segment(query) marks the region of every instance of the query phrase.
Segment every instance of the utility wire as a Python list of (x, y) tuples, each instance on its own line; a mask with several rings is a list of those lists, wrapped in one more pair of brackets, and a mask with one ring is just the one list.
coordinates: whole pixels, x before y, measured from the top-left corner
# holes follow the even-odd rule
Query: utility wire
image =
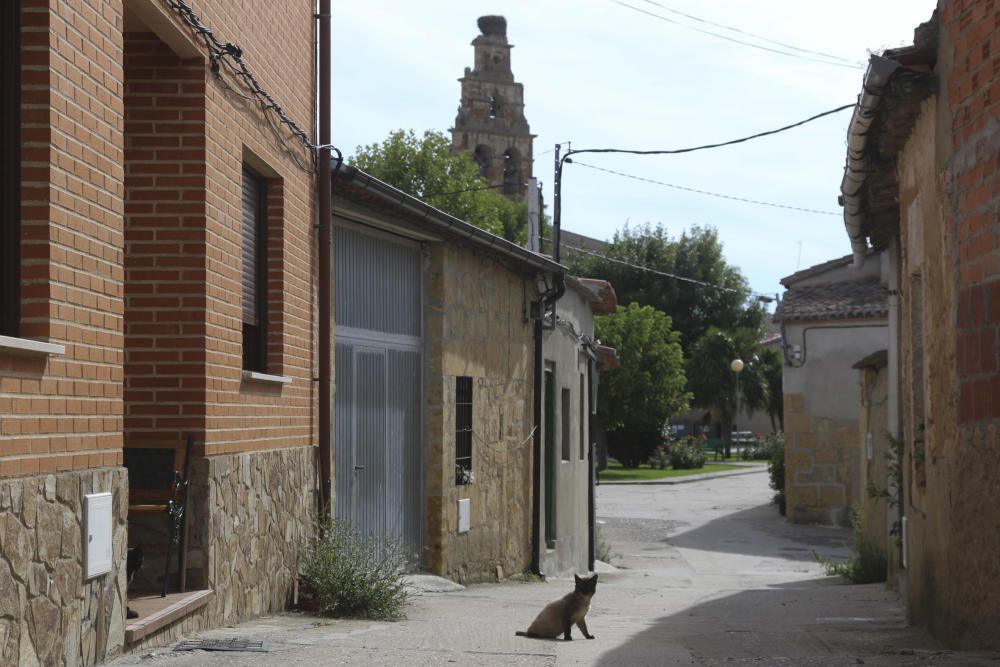
[[(562, 243), (563, 247), (580, 252), (601, 259), (639, 270), (689, 283), (724, 291), (743, 294), (744, 290), (707, 282), (663, 271), (640, 265), (632, 264), (628, 262), (604, 255), (582, 248)], [(748, 290), (751, 295), (759, 295), (759, 293)]]
[(833, 66), (855, 69), (865, 69), (859, 65), (834, 62), (825, 59), (815, 58), (773, 48), (738, 39), (693, 26), (685, 24), (657, 13), (643, 9), (619, 0), (610, 0), (611, 2), (635, 11), (661, 20), (675, 25), (731, 42), (757, 49), (781, 55)]
[(575, 160), (573, 164), (631, 179), (639, 181), (663, 186), (680, 190), (730, 200), (759, 205), (824, 215), (838, 216), (843, 215), (838, 212), (813, 209), (757, 200), (707, 191), (664, 182), (644, 177), (629, 174), (580, 162)]
[(189, 26), (204, 43), (209, 53), (211, 71), (221, 80), (221, 65), (225, 64), (234, 75), (241, 79), (248, 90), (250, 95), (244, 95), (234, 91), (242, 97), (255, 100), (265, 113), (271, 113), (276, 116), (279, 124), (285, 126), (290, 134), (299, 140), (307, 150), (314, 154), (320, 150), (327, 149), (335, 152), (338, 161), (342, 160), (341, 150), (332, 145), (320, 145), (312, 142), (305, 130), (288, 115), (268, 91), (264, 89), (243, 58), (243, 50), (236, 44), (221, 41), (212, 30), (205, 26), (193, 9), (182, 0), (164, 0), (165, 4)]
[(686, 148), (666, 150), (636, 150), (611, 148), (595, 149), (582, 149), (569, 151), (564, 155), (568, 156), (575, 154), (590, 153), (618, 153), (644, 155), (671, 154), (680, 154), (733, 145), (759, 138), (776, 134), (798, 127), (823, 117), (837, 113), (844, 110), (854, 108), (856, 103), (851, 103), (828, 110), (792, 124), (729, 141)]
[(482, 191), (502, 188), (504, 184), (496, 184), (494, 185), (489, 185), (471, 188), (448, 192), (439, 192), (426, 194), (422, 195), (421, 199), (428, 199), (433, 197), (455, 195), (470, 192)]
[(670, 7), (654, 0), (643, 0), (644, 2), (661, 8), (671, 13), (685, 17), (698, 22), (732, 31), (741, 34), (792, 50), (815, 55), (847, 63), (853, 66), (859, 66), (856, 62), (842, 57), (827, 53), (799, 47), (783, 42), (775, 40), (735, 27), (715, 22), (686, 13)]

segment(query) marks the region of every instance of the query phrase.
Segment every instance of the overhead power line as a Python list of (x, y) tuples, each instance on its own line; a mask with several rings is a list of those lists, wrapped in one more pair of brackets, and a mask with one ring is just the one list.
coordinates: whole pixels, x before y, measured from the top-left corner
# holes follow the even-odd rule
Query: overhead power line
[(865, 69), (860, 65), (833, 61), (799, 54), (769, 47), (731, 37), (683, 23), (662, 15), (627, 3), (620, 0), (609, 0), (614, 3), (632, 10), (684, 28), (748, 47), (802, 60), (810, 61), (833, 66), (855, 69)]
[(722, 147), (733, 145), (776, 134), (798, 127), (823, 117), (837, 113), (844, 110), (854, 108), (855, 102), (819, 113), (803, 120), (785, 126), (736, 139), (723, 142), (679, 149), (659, 150), (640, 150), (611, 148), (595, 149), (575, 149), (567, 152), (566, 156), (585, 153), (618, 153), (644, 155), (673, 154), (680, 154)]
[(470, 192), (482, 191), (500, 188), (505, 184), (495, 184), (493, 185), (488, 185), (447, 192), (440, 192), (424, 194), (421, 198), (426, 199), (433, 197), (455, 195)]
[(841, 216), (839, 212), (820, 210), (757, 200), (707, 191), (678, 185), (639, 176), (629, 174), (584, 163), (575, 160), (573, 164), (631, 179), (689, 192), (730, 200), (764, 206), (832, 216)]
[(783, 42), (775, 40), (735, 27), (701, 18), (678, 10), (670, 7), (655, 0), (643, 0), (644, 2), (661, 8), (669, 12), (692, 20), (728, 30), (769, 43), (799, 52), (811, 54), (843, 62), (855, 67), (859, 67), (858, 63), (849, 59), (819, 51), (799, 47)]

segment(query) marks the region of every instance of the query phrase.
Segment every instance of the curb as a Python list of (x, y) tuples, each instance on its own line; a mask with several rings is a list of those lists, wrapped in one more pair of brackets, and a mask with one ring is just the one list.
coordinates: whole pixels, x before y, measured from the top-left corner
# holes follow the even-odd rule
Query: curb
[(726, 477), (759, 473), (767, 473), (767, 467), (755, 467), (752, 469), (725, 471), (721, 472), (687, 476), (675, 478), (666, 478), (659, 480), (627, 480), (605, 481), (598, 481), (596, 486), (615, 485), (656, 485), (665, 484), (672, 485), (697, 482)]

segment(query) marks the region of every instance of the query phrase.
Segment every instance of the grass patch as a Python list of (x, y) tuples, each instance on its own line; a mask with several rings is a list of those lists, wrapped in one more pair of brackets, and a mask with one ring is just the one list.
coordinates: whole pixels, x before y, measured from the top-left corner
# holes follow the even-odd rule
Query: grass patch
[(619, 464), (609, 463), (607, 469), (598, 472), (598, 481), (649, 481), (667, 478), (674, 478), (699, 474), (732, 470), (745, 469), (745, 466), (741, 466), (721, 464), (705, 464), (703, 468), (678, 470), (672, 469), (651, 469), (646, 464), (632, 470), (624, 468)]

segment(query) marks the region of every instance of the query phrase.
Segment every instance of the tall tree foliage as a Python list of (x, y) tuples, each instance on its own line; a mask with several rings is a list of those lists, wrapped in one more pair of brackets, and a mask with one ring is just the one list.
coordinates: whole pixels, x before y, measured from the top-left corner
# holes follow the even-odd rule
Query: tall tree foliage
[(731, 368), (731, 363), (735, 358), (744, 361), (744, 367), (739, 376), (740, 411), (754, 411), (766, 408), (768, 404), (768, 385), (766, 377), (767, 362), (761, 357), (762, 348), (759, 343), (759, 335), (757, 329), (741, 328), (727, 331), (712, 327), (689, 350), (687, 362), (688, 387), (699, 399), (699, 405), (713, 408), (721, 416), (723, 435), (726, 439), (726, 456), (729, 456), (729, 437), (736, 414), (737, 396), (737, 375)]
[[(621, 304), (636, 302), (642, 305), (648, 305), (669, 315), (685, 349), (689, 348), (712, 326), (729, 330), (737, 328), (759, 328), (765, 311), (759, 304), (748, 304), (750, 289), (739, 269), (725, 262), (717, 232), (712, 228), (695, 226), (681, 233), (680, 237), (672, 239), (662, 225), (647, 225), (632, 228), (628, 226), (617, 232), (606, 254), (607, 259), (564, 250), (572, 273), (611, 280)], [(636, 266), (647, 267), (656, 271), (687, 277), (704, 284), (699, 284), (635, 268)]]
[(616, 313), (596, 318), (596, 333), (603, 343), (616, 348), (622, 367), (601, 374), (601, 398), (598, 409), (600, 418), (608, 436), (608, 452), (628, 467), (635, 467), (646, 460), (661, 441), (664, 425), (671, 415), (686, 409), (689, 397), (685, 390), (684, 364), (678, 333), (672, 330), (670, 318), (660, 311), (633, 302), (626, 307), (619, 307)]
[(498, 184), (487, 184), (479, 175), (479, 168), (467, 153), (452, 153), (450, 140), (443, 133), (427, 130), (419, 137), (411, 130), (397, 130), (382, 142), (357, 148), (355, 154), (348, 162), (369, 174), (456, 217), (516, 243), (524, 244), (527, 236), (527, 206), (525, 202), (511, 200), (499, 193)]

